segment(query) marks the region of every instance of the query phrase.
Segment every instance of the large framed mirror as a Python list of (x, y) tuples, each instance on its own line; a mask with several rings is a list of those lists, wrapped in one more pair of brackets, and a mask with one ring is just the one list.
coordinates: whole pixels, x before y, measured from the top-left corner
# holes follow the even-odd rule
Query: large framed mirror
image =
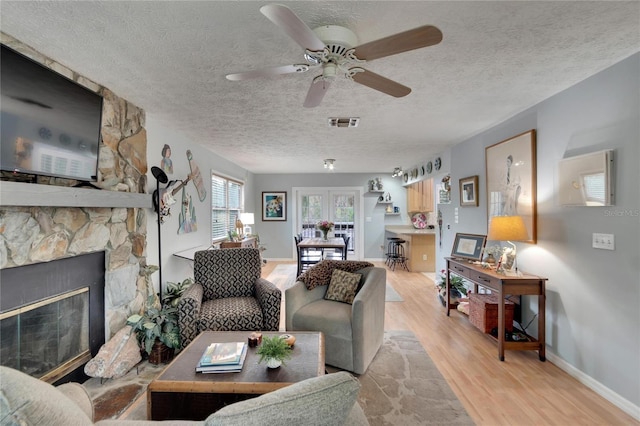
[(560, 160), (558, 169), (559, 185), (559, 204), (565, 206), (608, 206), (614, 204), (613, 171), (614, 150), (604, 150)]

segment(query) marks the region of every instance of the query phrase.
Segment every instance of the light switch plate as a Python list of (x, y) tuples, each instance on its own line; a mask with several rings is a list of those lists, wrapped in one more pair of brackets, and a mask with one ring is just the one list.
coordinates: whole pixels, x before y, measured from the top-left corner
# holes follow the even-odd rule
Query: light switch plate
[(592, 247), (598, 249), (611, 250), (615, 250), (615, 243), (614, 234), (592, 233)]

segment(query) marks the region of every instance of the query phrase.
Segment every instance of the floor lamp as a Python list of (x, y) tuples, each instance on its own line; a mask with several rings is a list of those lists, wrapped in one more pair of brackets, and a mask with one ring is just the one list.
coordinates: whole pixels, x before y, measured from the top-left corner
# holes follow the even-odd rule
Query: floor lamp
[(165, 172), (158, 167), (154, 166), (151, 169), (151, 171), (156, 180), (156, 190), (153, 196), (154, 198), (153, 202), (155, 210), (157, 214), (158, 240), (158, 253), (159, 261), (158, 259), (159, 275), (159, 296), (162, 300), (162, 268), (161, 245), (161, 223), (162, 225), (160, 214), (160, 183), (164, 184), (168, 183), (168, 178)]

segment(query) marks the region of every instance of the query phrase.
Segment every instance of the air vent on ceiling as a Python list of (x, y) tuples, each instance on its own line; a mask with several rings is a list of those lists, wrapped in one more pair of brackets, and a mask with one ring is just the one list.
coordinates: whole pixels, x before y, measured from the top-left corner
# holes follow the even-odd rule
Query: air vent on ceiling
[(329, 127), (345, 127), (343, 128), (352, 127), (357, 127), (360, 119), (357, 117), (349, 117), (345, 118), (339, 117), (330, 117), (328, 120)]

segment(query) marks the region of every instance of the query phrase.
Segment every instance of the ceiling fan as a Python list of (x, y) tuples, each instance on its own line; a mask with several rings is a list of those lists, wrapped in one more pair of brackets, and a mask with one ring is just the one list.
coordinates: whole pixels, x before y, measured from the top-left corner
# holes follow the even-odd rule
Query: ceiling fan
[(268, 68), (226, 75), (227, 80), (236, 81), (294, 73), (301, 73), (315, 67), (321, 67), (322, 73), (314, 78), (303, 105), (307, 107), (315, 107), (320, 104), (332, 81), (339, 75), (371, 88), (395, 97), (403, 97), (411, 92), (411, 88), (360, 67), (367, 61), (438, 44), (442, 39), (442, 32), (434, 26), (426, 25), (357, 46), (357, 37), (350, 29), (334, 25), (325, 25), (312, 30), (287, 6), (276, 4), (269, 4), (260, 8), (261, 13), (279, 27), (305, 50), (305, 63)]

